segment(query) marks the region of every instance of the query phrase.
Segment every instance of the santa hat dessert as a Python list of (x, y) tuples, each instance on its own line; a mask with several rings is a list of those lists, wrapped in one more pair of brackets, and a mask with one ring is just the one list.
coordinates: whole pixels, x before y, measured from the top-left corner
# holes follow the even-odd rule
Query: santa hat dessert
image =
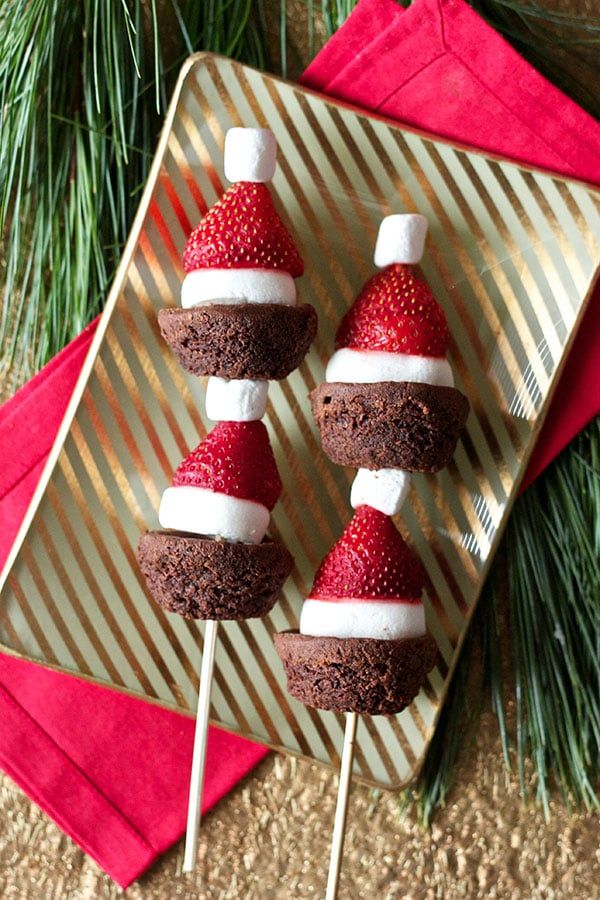
[(411, 266), (421, 260), (428, 223), (421, 214), (391, 215), (381, 221), (375, 252), (375, 262), (382, 270), (370, 279), (342, 320), (336, 336), (335, 351), (327, 366), (326, 379), (311, 395), (313, 413), (320, 431), (324, 450), (334, 462), (367, 470), (397, 469), (435, 473), (449, 463), (467, 419), (469, 407), (467, 398), (455, 388), (452, 371), (446, 357), (449, 341), (449, 333), (444, 313), (428, 286)]
[(293, 559), (283, 544), (265, 538), (272, 510), (281, 494), (281, 483), (266, 428), (261, 421), (243, 422), (222, 421), (177, 468), (170, 487), (163, 494), (159, 512), (159, 522), (165, 531), (148, 532), (141, 537), (138, 547), (138, 561), (153, 597), (163, 608), (190, 618), (223, 620), (264, 616), (274, 605), (279, 591), (292, 568)]
[(284, 378), (301, 363), (316, 333), (317, 319), (315, 309), (310, 304), (298, 304), (295, 280), (303, 274), (304, 265), (292, 237), (278, 214), (266, 183), (272, 179), (276, 165), (276, 140), (268, 129), (232, 128), (226, 133), (224, 159), (225, 176), (233, 183), (190, 234), (183, 254), (184, 278), (181, 294), (181, 309), (162, 309), (158, 317), (162, 334), (183, 367), (193, 374), (212, 376), (208, 386), (208, 403), (215, 407), (228, 398), (231, 380), (235, 406), (245, 403), (249, 394), (259, 395), (259, 404), (266, 402), (267, 380)]
[(436, 643), (426, 634), (425, 617), (421, 596), (426, 577), (418, 557), (406, 544), (389, 516), (363, 504), (357, 510), (338, 541), (323, 561), (316, 574), (312, 590), (302, 609), (299, 631), (282, 632), (274, 638), (286, 672), (289, 692), (308, 706), (339, 711), (391, 715), (399, 712), (412, 702), (435, 661)]

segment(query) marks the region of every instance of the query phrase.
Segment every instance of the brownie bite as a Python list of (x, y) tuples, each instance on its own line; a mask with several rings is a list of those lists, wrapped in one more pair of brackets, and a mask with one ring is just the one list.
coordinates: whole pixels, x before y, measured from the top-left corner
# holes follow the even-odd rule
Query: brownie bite
[(217, 376), (228, 379), (278, 380), (287, 377), (303, 360), (315, 336), (317, 328), (317, 314), (311, 305), (288, 306), (279, 304), (215, 304), (185, 309), (161, 309), (158, 318), (161, 333), (183, 367), (192, 374)]
[(428, 635), (397, 640), (382, 640), (363, 638), (343, 638), (303, 635), (296, 631), (287, 631), (275, 635), (275, 645), (284, 666), (289, 694), (305, 704), (319, 709), (375, 715), (395, 715), (409, 705), (418, 693), (427, 674), (434, 665), (437, 651), (435, 643)]
[(145, 532), (140, 538), (137, 550), (137, 559), (151, 594), (157, 603), (165, 609), (191, 619), (237, 620), (264, 616), (271, 610), (285, 581), (293, 568), (293, 560), (289, 552), (281, 543), (267, 539), (259, 544), (236, 543), (205, 537), (168, 532)]

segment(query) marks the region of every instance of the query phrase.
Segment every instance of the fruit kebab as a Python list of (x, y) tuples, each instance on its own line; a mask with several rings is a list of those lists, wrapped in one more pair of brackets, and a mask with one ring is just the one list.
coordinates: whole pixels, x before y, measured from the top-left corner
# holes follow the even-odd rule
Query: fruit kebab
[(295, 280), (303, 274), (304, 266), (295, 243), (276, 210), (267, 185), (276, 171), (276, 141), (267, 129), (231, 128), (225, 136), (224, 175), (233, 183), (190, 235), (183, 254), (185, 275), (181, 292), (181, 308), (159, 310), (160, 331), (183, 367), (194, 375), (207, 375), (206, 415), (219, 423), (179, 466), (162, 497), (158, 517), (162, 530), (142, 534), (136, 555), (151, 595), (166, 610), (206, 622), (192, 766), (183, 870), (191, 872), (196, 862), (212, 676), (218, 621), (262, 617), (271, 610), (294, 562), (285, 545), (267, 536), (271, 513), (283, 489), (263, 418), (266, 411), (269, 380), (282, 379), (301, 363), (316, 333), (317, 319), (313, 306), (298, 303)]
[(422, 595), (427, 579), (422, 563), (398, 531), (391, 517), (398, 513), (409, 492), (411, 472), (436, 472), (449, 463), (468, 416), (469, 401), (454, 385), (453, 373), (446, 357), (450, 337), (445, 316), (429, 287), (412, 267), (421, 259), (428, 224), (422, 215), (391, 215), (381, 222), (374, 261), (383, 270), (369, 280), (339, 325), (333, 354), (326, 369), (326, 381), (311, 393), (311, 403), (325, 452), (335, 463), (358, 467), (350, 499), (355, 512), (340, 538), (322, 561), (301, 612), (299, 630), (276, 634), (275, 644), (284, 666), (289, 693), (311, 707), (347, 713), (326, 898), (332, 900), (337, 896), (358, 714), (394, 716), (414, 700), (436, 660), (436, 644), (427, 633)]

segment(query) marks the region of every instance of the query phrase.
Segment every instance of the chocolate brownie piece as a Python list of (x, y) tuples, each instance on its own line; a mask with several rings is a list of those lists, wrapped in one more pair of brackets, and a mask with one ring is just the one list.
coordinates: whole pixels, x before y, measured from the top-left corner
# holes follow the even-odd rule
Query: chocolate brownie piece
[(316, 310), (309, 304), (294, 306), (252, 303), (237, 305), (214, 304), (186, 309), (161, 309), (157, 315), (161, 333), (185, 369), (195, 375), (211, 375), (231, 379), (247, 379), (265, 380), (286, 378), (301, 363), (315, 336), (317, 328)]
[(224, 620), (262, 617), (268, 613), (276, 601), (278, 594), (293, 566), (293, 558), (282, 543), (266, 540), (259, 544), (236, 543), (173, 532), (147, 532), (140, 537), (137, 550), (137, 559), (151, 593), (158, 604), (169, 611), (178, 613), (187, 618)]
[(456, 388), (409, 382), (381, 382), (377, 383), (323, 383), (310, 394), (313, 415), (320, 431), (323, 450), (336, 464), (368, 469), (393, 468), (423, 472), (437, 472), (450, 462), (468, 415), (469, 403), (466, 397)]
[(354, 638), (317, 637), (302, 635), (297, 631), (288, 631), (274, 635), (275, 645), (284, 665), (289, 693), (304, 704), (321, 709), (375, 715), (392, 715), (400, 712), (411, 703), (434, 664), (437, 651), (435, 642), (428, 636), (395, 640), (386, 640)]

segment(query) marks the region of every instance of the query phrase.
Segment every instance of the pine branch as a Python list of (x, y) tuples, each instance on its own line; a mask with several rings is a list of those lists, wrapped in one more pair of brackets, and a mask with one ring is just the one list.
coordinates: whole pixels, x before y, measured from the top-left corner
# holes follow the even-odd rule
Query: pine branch
[(554, 7), (506, 0), (469, 0), (472, 6), (526, 58), (543, 75), (596, 117), (600, 117), (600, 100), (596, 87), (599, 67), (598, 46), (600, 42), (600, 18), (563, 11), (557, 0)]
[[(527, 753), (532, 758), (537, 777), (536, 798), (548, 816), (551, 785), (556, 783), (566, 804), (599, 809), (600, 803), (596, 789), (600, 751), (600, 553), (599, 529), (600, 509), (600, 420), (596, 420), (557, 461), (550, 473), (537, 480), (522, 497), (508, 527), (507, 544), (512, 562), (509, 572), (509, 586), (520, 762)], [(529, 792), (522, 763), (520, 767), (521, 792), (525, 798)]]
[[(598, 786), (600, 751), (600, 493), (600, 417), (590, 424), (517, 501), (504, 539), (460, 657), (450, 690), (421, 775), (410, 794), (426, 825), (437, 807), (442, 807), (452, 786), (457, 759), (473, 736), (479, 707), (485, 689), (497, 718), (506, 764), (510, 768), (510, 747), (515, 754), (523, 799), (531, 795), (531, 782), (535, 783), (535, 799), (549, 817), (552, 792), (558, 789), (568, 807), (600, 808)], [(503, 690), (508, 681), (517, 700), (516, 721), (509, 736)], [(534, 778), (526, 777), (528, 760), (532, 762)]]
[(0, 224), (5, 262), (1, 277), (5, 300), (0, 318), (1, 363), (4, 371), (12, 367), (24, 378), (50, 358), (100, 310), (131, 223), (152, 156), (170, 86), (183, 59), (190, 51), (203, 47), (264, 66), (265, 56), (257, 17), (252, 0), (215, 0), (208, 4), (193, 2), (161, 4), (160, 13), (172, 26), (168, 65), (159, 42), (159, 8), (156, 1), (92, 0), (66, 4), (63, 0), (4, 0), (0, 6), (0, 94), (3, 116), (0, 152)]

